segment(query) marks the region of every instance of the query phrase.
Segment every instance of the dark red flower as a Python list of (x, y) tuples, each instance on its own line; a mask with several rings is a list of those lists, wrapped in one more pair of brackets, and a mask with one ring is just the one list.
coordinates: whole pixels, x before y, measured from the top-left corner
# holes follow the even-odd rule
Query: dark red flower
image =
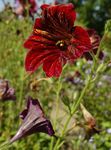
[[(87, 29), (87, 31), (89, 35), (92, 46), (92, 51), (95, 56), (97, 53), (98, 48), (100, 43), (101, 38), (100, 37), (94, 29)], [(84, 53), (85, 58), (88, 60), (92, 60), (93, 59), (89, 52), (85, 52), (87, 53)], [(103, 52), (101, 50), (99, 54), (99, 59), (102, 59), (104, 56)]]
[(9, 82), (8, 81), (4, 79), (0, 79), (0, 100), (4, 101), (11, 100), (15, 100), (16, 99), (15, 95), (15, 91), (14, 88), (10, 87)]
[(20, 115), (20, 116), (23, 120), (22, 124), (19, 129), (15, 136), (10, 140), (11, 143), (24, 137), (32, 134), (36, 132), (41, 132), (49, 134), (50, 136), (54, 135), (54, 131), (50, 121), (45, 117), (42, 109), (38, 100), (36, 99), (34, 99), (30, 97), (28, 97), (27, 107)]
[(88, 51), (91, 49), (91, 45), (90, 40), (88, 34), (82, 27), (76, 26), (74, 28), (74, 23), (76, 16), (76, 12), (74, 11), (74, 7), (71, 3), (69, 4), (53, 5), (49, 5), (45, 4), (41, 6), (42, 10), (42, 17), (36, 19), (32, 35), (28, 38), (24, 44), (25, 48), (29, 49), (27, 56), (26, 55), (25, 66), (26, 70), (30, 72), (33, 72), (38, 69), (38, 68), (42, 63), (43, 65), (43, 69), (47, 76), (49, 77), (56, 76), (54, 77), (59, 77), (62, 71), (62, 67), (66, 62), (70, 61), (74, 61), (78, 58), (80, 58), (83, 54), (83, 53)]

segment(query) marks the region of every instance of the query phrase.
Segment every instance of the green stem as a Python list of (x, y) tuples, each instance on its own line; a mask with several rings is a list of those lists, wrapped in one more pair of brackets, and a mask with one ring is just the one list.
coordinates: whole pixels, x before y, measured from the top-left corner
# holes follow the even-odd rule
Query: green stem
[(61, 134), (61, 135), (60, 139), (59, 137), (55, 145), (54, 150), (57, 150), (59, 145), (61, 141), (61, 137), (63, 137), (67, 128), (68, 125), (72, 117), (77, 110), (86, 92), (88, 88), (90, 83), (91, 83), (91, 79), (94, 71), (97, 63), (98, 61), (98, 57), (101, 49), (102, 43), (104, 40), (104, 35), (102, 38), (99, 46), (98, 49), (96, 56), (93, 56), (93, 62), (94, 60), (90, 75), (88, 77), (86, 84), (81, 93), (79, 98), (73, 106), (71, 114), (68, 118), (65, 124)]
[(4, 142), (1, 146), (0, 144), (0, 150), (2, 150), (8, 148), (10, 146), (10, 142), (8, 141)]
[[(61, 77), (59, 77), (58, 84), (58, 86), (56, 94), (56, 114), (54, 122), (54, 129), (56, 130), (57, 121), (57, 117), (59, 112), (59, 96), (61, 88), (62, 88)], [(53, 150), (54, 141), (54, 137), (52, 137), (51, 140), (50, 146), (50, 150)]]
[(72, 116), (74, 114), (79, 106), (80, 102), (81, 104), (82, 99), (84, 96), (89, 85), (91, 80), (92, 75), (88, 76), (88, 79), (86, 84), (82, 91), (80, 96), (75, 105), (72, 111)]
[(19, 103), (18, 108), (20, 109), (22, 105), (22, 103), (23, 99), (22, 101), (23, 94), (24, 82), (24, 68), (21, 72), (21, 76), (20, 79), (21, 85), (20, 83), (21, 87), (20, 85), (19, 99)]
[(54, 126), (56, 131), (57, 120), (57, 118), (59, 111), (59, 96), (61, 88), (62, 88), (61, 77), (60, 77), (58, 81), (58, 86), (56, 94), (56, 113)]
[(96, 57), (96, 59), (97, 61), (101, 50), (102, 45), (105, 38), (105, 34), (104, 34), (101, 40), (98, 48), (97, 53), (95, 57)]
[(50, 146), (49, 150), (53, 150), (54, 141), (54, 137), (52, 137), (51, 140)]
[[(57, 122), (57, 118), (59, 111), (59, 96), (62, 86), (61, 77), (62, 75), (59, 77), (57, 90), (56, 95), (56, 114), (54, 124), (54, 128), (56, 131)], [(50, 146), (50, 150), (53, 150), (54, 141), (54, 137), (52, 137), (51, 140)], [(68, 64), (64, 65), (63, 70), (64, 71), (67, 66), (67, 65)]]
[[(68, 118), (64, 126), (63, 130), (61, 134), (61, 137), (63, 137), (63, 135), (64, 135), (68, 125), (72, 117), (78, 108), (83, 98), (90, 83), (91, 78), (91, 74), (88, 78), (87, 82), (81, 93), (80, 97), (79, 98), (75, 104), (74, 106), (71, 114)], [(56, 143), (54, 149), (55, 150), (59, 149), (58, 148), (59, 143), (60, 144), (61, 139), (59, 138)]]

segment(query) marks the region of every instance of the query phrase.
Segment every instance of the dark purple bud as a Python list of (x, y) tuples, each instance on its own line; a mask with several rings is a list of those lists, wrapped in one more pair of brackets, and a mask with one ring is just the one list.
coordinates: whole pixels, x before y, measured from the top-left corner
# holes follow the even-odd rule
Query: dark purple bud
[(15, 91), (14, 88), (10, 87), (9, 82), (6, 80), (0, 79), (0, 100), (5, 100), (3, 101), (7, 100), (5, 101), (10, 100), (15, 100), (16, 99), (15, 95)]
[(38, 100), (36, 99), (34, 99), (30, 97), (28, 97), (27, 108), (20, 114), (20, 118), (21, 117), (23, 121), (17, 133), (10, 141), (12, 144), (15, 141), (20, 139), (24, 137), (32, 134), (37, 132), (41, 132), (51, 135), (49, 136), (53, 136), (54, 135), (54, 131), (50, 121), (44, 116), (44, 113), (42, 109)]

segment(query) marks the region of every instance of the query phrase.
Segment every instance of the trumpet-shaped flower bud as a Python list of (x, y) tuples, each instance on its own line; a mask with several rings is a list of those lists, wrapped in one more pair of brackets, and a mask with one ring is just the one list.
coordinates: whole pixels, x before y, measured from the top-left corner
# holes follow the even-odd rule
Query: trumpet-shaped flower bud
[(15, 141), (32, 134), (38, 132), (42, 132), (50, 135), (50, 136), (54, 135), (54, 131), (50, 121), (46, 118), (40, 105), (39, 101), (36, 99), (34, 99), (30, 97), (28, 97), (27, 108), (20, 114), (20, 118), (21, 117), (23, 121), (17, 133), (16, 134), (10, 141), (12, 144)]

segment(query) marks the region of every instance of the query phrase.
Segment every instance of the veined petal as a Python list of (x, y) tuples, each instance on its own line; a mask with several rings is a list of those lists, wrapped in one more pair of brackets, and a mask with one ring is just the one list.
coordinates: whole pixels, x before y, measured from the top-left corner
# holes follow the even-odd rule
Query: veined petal
[(51, 76), (59, 77), (62, 71), (62, 61), (60, 57), (61, 56), (54, 56), (56, 57), (52, 57), (49, 59), (45, 60), (43, 65), (43, 69), (48, 77), (53, 77)]
[(73, 4), (69, 3), (70, 4), (53, 5), (50, 5), (46, 7), (43, 6), (45, 5), (42, 6), (43, 10), (42, 15), (43, 13), (43, 18), (45, 26), (46, 27), (50, 30), (49, 31), (51, 30), (51, 32), (60, 32), (60, 29), (65, 32), (69, 31), (70, 32), (72, 27), (73, 27), (76, 16), (76, 13), (75, 13)]
[(91, 47), (91, 42), (88, 34), (86, 30), (85, 31), (82, 27), (76, 26), (75, 26), (72, 34), (73, 34), (75, 40), (75, 44), (78, 44), (78, 46), (82, 46), (85, 48), (83, 49), (84, 51), (85, 52), (90, 50), (92, 46)]
[(32, 50), (30, 51), (29, 51), (26, 57), (25, 63), (25, 67), (27, 71), (34, 72), (36, 70), (37, 70), (38, 67), (47, 59), (48, 59), (49, 56), (53, 57), (53, 56), (58, 54), (60, 52), (57, 50), (45, 50), (47, 51), (42, 50), (38, 51), (36, 50)]
[(42, 132), (47, 134), (51, 136), (55, 135), (54, 134), (54, 132), (51, 122), (46, 118), (42, 108), (38, 100), (36, 99), (31, 98), (33, 97), (28, 97), (28, 102), (26, 110), (25, 108), (25, 112), (24, 114), (24, 110), (21, 115), (22, 115), (22, 119), (23, 119), (22, 123), (16, 134), (10, 141), (10, 143), (16, 142), (15, 141), (32, 134), (38, 132)]
[(69, 58), (69, 60), (73, 61), (81, 57), (82, 56), (84, 51), (82, 50), (84, 49), (79, 46), (76, 46), (76, 47), (72, 45), (71, 45), (67, 47), (69, 48), (68, 49), (67, 54)]
[(36, 18), (34, 26), (34, 28), (41, 29), (42, 29), (42, 18)]
[(41, 37), (43, 36), (39, 36), (35, 35), (37, 36), (33, 35), (31, 36), (25, 41), (24, 46), (25, 48), (30, 49), (34, 49), (38, 48), (38, 45), (40, 48), (40, 44), (44, 44), (42, 45), (41, 46), (41, 47), (45, 47), (43, 45), (49, 46), (50, 45), (55, 45), (55, 42), (47, 39), (48, 38)]
[(42, 11), (43, 10), (50, 6), (51, 5), (46, 4), (43, 4), (41, 7)]

